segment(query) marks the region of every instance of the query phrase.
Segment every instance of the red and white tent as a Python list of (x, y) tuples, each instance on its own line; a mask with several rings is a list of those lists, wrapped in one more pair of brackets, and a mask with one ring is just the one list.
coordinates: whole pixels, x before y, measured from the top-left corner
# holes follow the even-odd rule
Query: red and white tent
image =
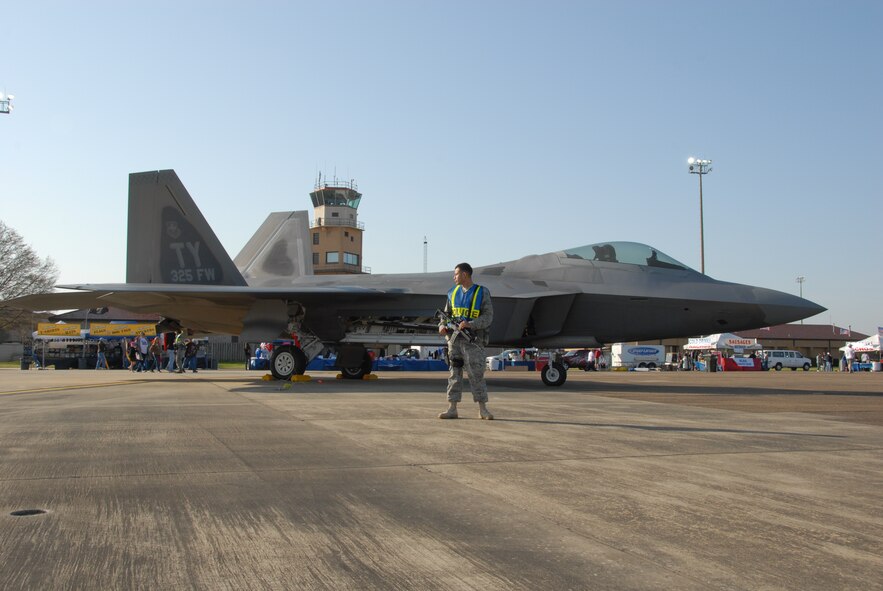
[[(856, 342), (847, 343), (847, 345), (852, 345), (853, 350), (858, 353), (865, 352), (874, 352), (881, 353), (881, 339), (879, 334), (877, 334)], [(846, 350), (846, 345), (840, 348), (840, 350)]]
[(755, 338), (746, 338), (730, 333), (720, 333), (704, 337), (692, 338), (688, 339), (688, 343), (683, 348), (687, 350), (726, 350), (747, 349), (754, 350), (763, 348)]

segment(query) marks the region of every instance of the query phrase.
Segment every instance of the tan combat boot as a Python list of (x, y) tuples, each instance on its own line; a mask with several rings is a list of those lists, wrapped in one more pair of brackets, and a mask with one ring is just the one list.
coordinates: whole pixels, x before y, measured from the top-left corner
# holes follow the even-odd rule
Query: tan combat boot
[(438, 419), (457, 419), (458, 417), (457, 407), (457, 403), (451, 402), (448, 410), (438, 415)]
[(493, 414), (488, 410), (485, 402), (479, 402), (479, 410), (480, 418), (486, 420), (493, 420), (494, 418)]

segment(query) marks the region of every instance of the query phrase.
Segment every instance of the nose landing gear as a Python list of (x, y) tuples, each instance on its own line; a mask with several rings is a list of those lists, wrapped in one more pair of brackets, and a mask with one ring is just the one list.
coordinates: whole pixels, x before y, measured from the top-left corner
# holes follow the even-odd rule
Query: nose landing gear
[(548, 386), (560, 386), (565, 383), (567, 376), (567, 371), (562, 362), (554, 361), (542, 368), (541, 374), (541, 378), (544, 384)]

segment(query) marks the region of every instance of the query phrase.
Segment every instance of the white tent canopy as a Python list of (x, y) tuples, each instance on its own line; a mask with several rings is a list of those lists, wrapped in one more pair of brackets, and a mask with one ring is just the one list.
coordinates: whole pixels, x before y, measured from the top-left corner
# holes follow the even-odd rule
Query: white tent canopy
[(761, 349), (762, 345), (757, 342), (757, 339), (740, 337), (731, 333), (720, 333), (702, 337), (688, 339), (688, 343), (683, 348), (687, 350), (709, 350), (740, 349), (750, 349), (754, 350)]
[(852, 345), (853, 350), (856, 352), (881, 352), (881, 339), (879, 334), (873, 335), (863, 340), (849, 343), (840, 348), (840, 350), (845, 351), (847, 345)]

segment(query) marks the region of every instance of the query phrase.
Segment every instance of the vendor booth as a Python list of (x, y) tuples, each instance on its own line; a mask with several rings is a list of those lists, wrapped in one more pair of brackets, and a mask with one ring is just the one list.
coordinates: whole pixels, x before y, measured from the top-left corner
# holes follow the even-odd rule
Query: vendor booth
[[(754, 338), (746, 338), (730, 333), (720, 333), (707, 336), (688, 339), (688, 343), (683, 347), (687, 351), (699, 351), (704, 353), (707, 361), (708, 371), (759, 371), (763, 369), (761, 360), (753, 355), (745, 356), (741, 355), (746, 351), (755, 351), (763, 348)], [(728, 354), (731, 350), (733, 354)]]
[(38, 330), (31, 333), (34, 342), (33, 353), (33, 363), (40, 368), (53, 366), (57, 369), (94, 369), (97, 361), (98, 341), (103, 338), (108, 346), (106, 357), (110, 368), (123, 368), (126, 364), (124, 353), (124, 341), (143, 332), (149, 339), (156, 335), (155, 324), (149, 323), (91, 323), (89, 329), (81, 329), (78, 323), (38, 323)]
[[(855, 355), (855, 359), (852, 369), (856, 371), (881, 371), (881, 335), (878, 333), (860, 341), (852, 342), (840, 347), (840, 351), (846, 351), (847, 347), (851, 345)], [(863, 354), (867, 354), (867, 361), (862, 361)]]

